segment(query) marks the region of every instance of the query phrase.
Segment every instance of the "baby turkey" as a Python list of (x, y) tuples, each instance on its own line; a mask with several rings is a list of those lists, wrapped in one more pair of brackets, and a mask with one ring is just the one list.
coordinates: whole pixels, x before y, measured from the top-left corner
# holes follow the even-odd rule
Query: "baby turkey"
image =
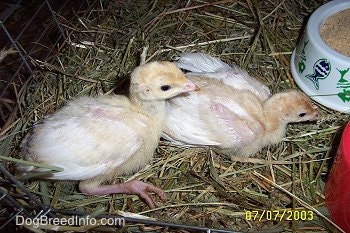
[[(42, 123), (36, 125), (31, 134), (28, 134), (21, 144), (21, 156), (26, 160), (63, 168), (64, 171), (55, 173), (44, 178), (63, 180), (82, 180), (78, 187), (83, 193), (101, 195), (115, 193), (124, 193), (135, 194), (144, 199), (152, 209), (155, 204), (147, 192), (155, 192), (160, 198), (164, 199), (166, 195), (162, 190), (150, 184), (134, 180), (129, 182), (110, 185), (101, 184), (123, 174), (130, 174), (143, 168), (150, 162), (157, 146), (166, 115), (165, 100), (181, 93), (193, 91), (198, 87), (186, 78), (179, 68), (173, 63), (164, 61), (162, 62), (153, 62), (139, 66), (131, 74), (130, 98), (123, 96), (104, 96), (95, 98), (83, 97), (71, 101), (59, 111), (45, 118)], [(42, 168), (19, 166), (17, 169), (25, 173), (43, 171)]]
[[(231, 75), (232, 82), (228, 83), (229, 73), (226, 78), (222, 78), (220, 71), (210, 74), (206, 73), (192, 73), (186, 77), (198, 85), (201, 91), (189, 93), (185, 96), (179, 96), (167, 101), (168, 116), (163, 131), (163, 137), (176, 144), (195, 145), (202, 146), (207, 145), (219, 148), (221, 152), (232, 156), (236, 155), (247, 156), (253, 155), (265, 146), (278, 143), (285, 136), (287, 124), (292, 122), (311, 121), (316, 120), (318, 116), (317, 108), (305, 94), (295, 90), (291, 90), (273, 95), (269, 99), (266, 95), (270, 92), (261, 91), (267, 89), (255, 82), (252, 77), (248, 78), (246, 84), (236, 86), (234, 80), (238, 77), (238, 83), (244, 83), (244, 78), (249, 77), (237, 70), (237, 75)], [(249, 82), (254, 86), (249, 88)], [(196, 66), (201, 67), (199, 61)], [(178, 66), (183, 68), (183, 63)], [(258, 95), (264, 92), (265, 95)]]

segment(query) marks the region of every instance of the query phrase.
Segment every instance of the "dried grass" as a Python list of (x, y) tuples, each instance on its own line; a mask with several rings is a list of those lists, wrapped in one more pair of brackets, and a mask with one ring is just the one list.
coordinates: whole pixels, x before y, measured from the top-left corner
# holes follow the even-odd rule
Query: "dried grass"
[[(290, 88), (297, 88), (289, 69), (290, 55), (300, 36), (307, 16), (325, 1), (320, 0), (308, 1), (277, 0), (261, 1), (254, 0), (236, 1), (230, 0), (205, 2), (200, 0), (182, 1), (96, 1), (94, 9), (84, 18), (80, 18), (78, 24), (72, 24), (63, 18), (59, 19), (62, 26), (69, 32), (66, 44), (55, 60), (49, 62), (33, 60), (38, 67), (30, 79), (15, 87), (17, 91), (17, 104), (7, 103), (10, 114), (0, 132), (0, 142), (1, 160), (6, 161), (17, 158), (19, 142), (35, 122), (58, 109), (68, 100), (76, 96), (85, 95), (93, 96), (114, 93), (125, 93), (129, 73), (143, 60), (171, 60), (184, 51), (204, 52), (219, 57), (228, 63), (236, 63), (255, 77), (266, 83), (274, 93)], [(236, 231), (295, 232), (333, 232), (337, 229), (330, 221), (325, 205), (324, 194), (325, 179), (344, 123), (349, 120), (348, 116), (319, 106), (321, 113), (320, 120), (315, 124), (294, 124), (289, 126), (287, 136), (278, 146), (264, 149), (253, 158), (238, 158), (233, 161), (215, 153), (209, 148), (180, 148), (167, 145), (167, 141), (162, 141), (151, 165), (131, 177), (120, 177), (119, 182), (134, 178), (150, 182), (164, 189), (168, 196), (167, 201), (158, 204), (158, 208), (150, 209), (136, 197), (128, 195), (86, 196), (80, 194), (75, 183), (32, 180), (24, 180), (25, 186), (43, 202), (58, 210), (72, 210), (80, 212), (111, 215), (122, 214), (118, 211), (137, 213), (160, 221)], [(289, 221), (285, 219), (268, 220), (264, 218), (249, 221), (245, 219), (245, 210), (267, 210), (311, 210), (315, 218), (310, 221)], [(143, 227), (137, 224), (128, 226), (128, 230), (187, 232), (191, 229), (178, 230), (153, 226)], [(12, 187), (6, 187), (9, 192), (20, 192)], [(7, 164), (8, 169), (12, 171), (13, 162)], [(29, 205), (26, 198), (21, 203)]]

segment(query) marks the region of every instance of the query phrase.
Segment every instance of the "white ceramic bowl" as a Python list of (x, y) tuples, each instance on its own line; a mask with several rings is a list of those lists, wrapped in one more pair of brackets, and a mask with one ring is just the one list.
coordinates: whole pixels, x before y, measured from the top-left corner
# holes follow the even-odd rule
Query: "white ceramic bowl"
[(321, 6), (312, 14), (307, 23), (305, 31), (299, 43), (293, 51), (291, 59), (291, 71), (294, 78), (299, 87), (308, 95), (313, 99), (323, 105), (334, 110), (346, 113), (350, 113), (350, 57), (344, 55), (338, 52), (327, 45), (321, 37), (320, 30), (328, 17), (340, 11), (350, 8), (350, 0), (334, 0)]

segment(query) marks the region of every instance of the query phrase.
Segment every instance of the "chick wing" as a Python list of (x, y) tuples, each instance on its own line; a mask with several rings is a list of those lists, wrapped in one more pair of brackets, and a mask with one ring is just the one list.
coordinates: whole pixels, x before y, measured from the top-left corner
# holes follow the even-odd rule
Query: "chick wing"
[[(77, 180), (88, 179), (107, 172), (121, 165), (131, 157), (143, 144), (144, 135), (147, 135), (147, 124), (148, 118), (141, 114), (133, 112), (125, 106), (121, 105), (122, 101), (113, 105), (109, 104), (107, 100), (82, 98), (72, 102), (58, 112), (48, 117), (41, 123), (35, 126), (32, 133), (23, 142), (21, 147), (23, 147), (22, 154), (27, 160), (64, 168), (63, 172), (54, 173), (47, 178)], [(39, 171), (44, 169), (29, 167), (25, 170), (34, 170)]]

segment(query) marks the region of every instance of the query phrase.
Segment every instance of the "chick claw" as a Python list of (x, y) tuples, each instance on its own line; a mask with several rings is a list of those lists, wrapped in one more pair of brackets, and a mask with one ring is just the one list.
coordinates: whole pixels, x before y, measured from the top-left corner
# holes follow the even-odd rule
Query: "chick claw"
[(148, 193), (149, 192), (153, 192), (159, 196), (162, 200), (166, 200), (166, 195), (164, 191), (161, 189), (151, 184), (136, 180), (132, 180), (134, 181), (130, 181), (123, 184), (125, 189), (125, 193), (133, 194), (137, 195), (141, 198), (148, 204), (150, 208), (154, 208), (155, 207), (154, 202)]
[(80, 183), (79, 187), (80, 191), (86, 194), (95, 195), (104, 195), (108, 194), (117, 193), (133, 194), (137, 195), (147, 203), (150, 208), (155, 208), (154, 202), (148, 193), (149, 192), (153, 192), (159, 196), (162, 200), (166, 200), (166, 194), (162, 189), (158, 188), (151, 184), (136, 180), (135, 180), (124, 183), (120, 183), (112, 185), (89, 186), (82, 182)]

